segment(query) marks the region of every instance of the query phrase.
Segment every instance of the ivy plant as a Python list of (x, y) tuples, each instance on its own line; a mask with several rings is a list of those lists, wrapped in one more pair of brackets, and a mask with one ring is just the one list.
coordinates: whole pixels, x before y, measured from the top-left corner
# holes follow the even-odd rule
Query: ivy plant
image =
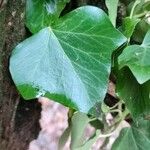
[[(73, 150), (87, 150), (96, 142), (99, 137), (104, 137), (107, 141), (113, 132), (123, 120), (129, 121), (130, 127), (122, 130), (119, 136), (112, 146), (112, 150), (122, 150), (126, 149), (139, 150), (147, 150), (150, 145), (150, 123), (149, 119), (150, 111), (150, 38), (150, 24), (148, 21), (150, 13), (150, 4), (147, 0), (125, 1), (114, 0), (112, 1), (106, 0), (106, 5), (109, 12), (105, 12), (100, 8), (93, 6), (83, 6), (75, 9), (64, 15), (61, 13), (65, 7), (70, 1), (66, 0), (27, 0), (26, 7), (26, 25), (33, 35), (16, 46), (12, 53), (10, 60), (10, 72), (18, 90), (24, 99), (28, 100), (38, 98), (42, 96), (46, 97), (69, 107), (68, 118), (68, 127), (60, 138), (59, 145), (59, 149), (63, 148), (70, 134), (71, 134), (71, 141), (70, 148)], [(118, 102), (113, 102), (112, 106), (107, 102), (108, 90), (110, 87), (110, 81), (115, 83), (116, 91), (112, 96)], [(120, 26), (116, 23), (118, 5), (124, 5), (126, 14)], [(85, 128), (89, 124), (95, 128), (95, 132), (87, 139), (83, 136)], [(145, 20), (147, 26), (142, 33), (141, 36), (136, 33), (139, 28), (141, 23)], [(107, 114), (113, 115), (113, 122), (110, 126), (106, 119)]]

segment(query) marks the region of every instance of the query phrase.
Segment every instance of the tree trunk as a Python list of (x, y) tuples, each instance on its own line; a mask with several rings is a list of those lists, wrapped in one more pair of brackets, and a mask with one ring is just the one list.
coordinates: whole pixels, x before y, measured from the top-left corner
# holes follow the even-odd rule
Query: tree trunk
[(39, 122), (38, 122), (40, 114), (40, 107), (36, 100), (28, 102), (29, 101), (19, 100), (21, 99), (17, 92), (9, 72), (9, 60), (12, 49), (21, 41), (26, 37), (26, 33), (24, 25), (24, 11), (25, 1), (21, 0), (8, 0), (7, 2), (4, 0), (0, 0), (0, 56), (0, 150), (27, 150), (30, 141), (34, 139), (37, 135), (39, 130)]
[[(39, 119), (41, 110), (40, 106), (36, 100), (28, 101), (21, 99), (11, 78), (9, 71), (9, 61), (10, 55), (13, 49), (19, 42), (24, 40), (28, 35), (25, 28), (24, 21), (24, 16), (25, 0), (0, 0), (0, 150), (27, 150), (30, 142), (31, 141), (36, 138), (39, 131), (40, 130), (39, 125)], [(100, 0), (76, 0), (71, 2), (69, 5), (69, 10), (76, 7), (88, 4), (89, 5), (93, 5), (101, 7), (105, 10), (104, 0), (98, 1)]]

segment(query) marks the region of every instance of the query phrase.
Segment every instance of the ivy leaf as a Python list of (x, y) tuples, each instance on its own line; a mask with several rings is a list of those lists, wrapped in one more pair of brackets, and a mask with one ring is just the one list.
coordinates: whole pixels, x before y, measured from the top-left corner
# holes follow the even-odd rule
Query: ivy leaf
[(132, 116), (135, 120), (141, 117), (148, 118), (146, 117), (150, 115), (150, 99), (149, 95), (150, 89), (150, 81), (143, 84), (139, 84), (129, 69), (126, 67), (127, 68), (123, 68), (119, 73), (118, 71), (117, 82), (117, 91), (116, 91), (119, 98), (124, 101)]
[(106, 14), (101, 9), (90, 6), (85, 6), (77, 9), (64, 16), (58, 21), (56, 26), (46, 28), (18, 45), (13, 52), (10, 61), (10, 70), (12, 77), (20, 92), (25, 99), (32, 99), (36, 97), (43, 96), (47, 97), (67, 106), (85, 113), (90, 113), (95, 115), (100, 113), (100, 105), (104, 98), (107, 92), (108, 85), (111, 68), (111, 56), (112, 52), (124, 43), (126, 39), (122, 34), (113, 27)]
[(130, 38), (132, 35), (138, 22), (141, 20), (137, 18), (133, 18), (127, 17), (124, 19), (123, 20), (123, 24), (121, 28), (122, 31), (124, 35), (128, 38)]
[(26, 5), (26, 25), (32, 33), (36, 33), (37, 32), (43, 28), (48, 26), (54, 23), (58, 18), (61, 12), (64, 8), (67, 2), (71, 1), (69, 0), (36, 0), (27, 0)]
[(142, 120), (139, 121), (133, 124), (130, 128), (126, 128), (122, 129), (122, 130), (119, 136), (113, 145), (112, 150), (148, 150), (150, 145), (150, 121)]
[(118, 6), (118, 4), (119, 0), (106, 0), (106, 5), (108, 9), (108, 11), (109, 17), (113, 25), (116, 26), (117, 10)]
[(150, 28), (150, 23), (148, 22), (148, 18), (143, 18), (137, 25), (133, 34), (132, 39), (137, 42), (139, 43), (143, 43), (142, 42), (144, 38), (144, 37)]
[(146, 1), (143, 6), (143, 9), (146, 11), (150, 11), (150, 1)]
[(143, 45), (134, 45), (128, 46), (128, 47), (124, 49), (123, 53), (119, 56), (119, 62), (120, 68), (123, 68), (124, 66), (128, 66), (131, 70), (134, 75), (139, 83), (142, 84), (150, 79), (150, 47), (150, 30), (146, 35), (142, 44)]
[(75, 149), (79, 147), (83, 144), (84, 140), (83, 134), (85, 129), (88, 124), (90, 120), (87, 115), (83, 113), (78, 112), (74, 114), (72, 118), (71, 131), (71, 143), (70, 145), (71, 149)]
[(92, 147), (92, 145), (96, 142), (99, 137), (101, 133), (100, 130), (96, 130), (92, 137), (89, 138), (82, 146), (78, 147), (79, 148), (75, 150), (86, 150)]

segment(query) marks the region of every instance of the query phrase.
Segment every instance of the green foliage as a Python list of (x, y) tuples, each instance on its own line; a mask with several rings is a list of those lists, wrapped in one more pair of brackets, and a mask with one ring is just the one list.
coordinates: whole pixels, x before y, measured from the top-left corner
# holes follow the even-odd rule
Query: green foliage
[[(129, 14), (135, 16), (133, 17), (137, 19), (139, 18), (140, 20), (135, 29), (134, 34), (133, 32), (133, 37), (134, 41), (142, 43), (140, 42), (142, 42), (145, 35), (150, 28), (150, 23), (148, 18), (150, 10), (150, 1), (148, 0), (137, 0), (134, 2), (135, 1), (131, 1), (131, 2), (128, 6), (127, 12), (130, 13), (131, 10), (133, 10), (132, 13), (133, 14)], [(135, 4), (135, 8), (133, 9), (133, 7)]]
[(135, 119), (136, 119), (142, 116), (147, 116), (150, 112), (150, 99), (149, 95), (150, 87), (150, 82), (147, 82), (141, 85), (142, 84), (139, 84), (131, 72), (126, 68), (125, 68), (118, 72), (117, 81), (117, 91), (116, 89), (117, 94), (125, 103), (127, 107), (130, 111), (130, 112), (134, 118)]
[(146, 121), (141, 119), (139, 120), (135, 123), (132, 124), (130, 128), (125, 128), (121, 131), (120, 135), (114, 144), (112, 148), (112, 150), (148, 150), (150, 145), (150, 121)]
[[(129, 123), (131, 127), (123, 129), (111, 150), (147, 150), (150, 146), (150, 137), (149, 133), (150, 129), (150, 65), (150, 22), (149, 24), (150, 3), (148, 0), (122, 1), (114, 0), (115, 1), (106, 0), (106, 4), (108, 9), (109, 18), (102, 9), (91, 6), (84, 6), (76, 9), (63, 16), (60, 15), (68, 0), (61, 1), (57, 0), (27, 0), (26, 13), (26, 24), (29, 29), (34, 35), (19, 44), (13, 51), (10, 60), (10, 72), (18, 90), (23, 97), (28, 100), (44, 96), (54, 100), (70, 108), (72, 113), (69, 116), (68, 127), (60, 138), (59, 145), (59, 149), (63, 148), (70, 135), (71, 137), (71, 150), (88, 150), (96, 140), (100, 137), (106, 138), (105, 144), (114, 131), (123, 120), (130, 119)], [(120, 28), (121, 33), (115, 28), (116, 23), (118, 3), (123, 4), (127, 9), (127, 16), (123, 17)], [(108, 89), (110, 89), (109, 80), (113, 80), (116, 79), (116, 93), (112, 95), (117, 99), (118, 103), (109, 102), (105, 103), (107, 98)], [(92, 125), (95, 130), (91, 136), (85, 139), (84, 134), (87, 125)], [(109, 124), (106, 118), (107, 114), (113, 114), (113, 119)], [(138, 44), (132, 44), (138, 42)]]
[(41, 96), (45, 96), (47, 97), (79, 111), (96, 115), (100, 114), (99, 105), (103, 100), (107, 92), (110, 70), (111, 72), (111, 56), (112, 52), (124, 43), (126, 39), (113, 27), (105, 13), (101, 10), (95, 7), (89, 6), (84, 6), (73, 11), (61, 18), (57, 22), (54, 26), (45, 28), (40, 31), (28, 39), (18, 45), (15, 49), (10, 60), (10, 70), (12, 77), (20, 92), (25, 99), (32, 99)]
[(83, 144), (84, 139), (83, 138), (83, 134), (86, 127), (90, 120), (86, 114), (80, 113), (78, 112), (74, 114), (72, 118), (72, 122), (71, 133), (71, 149), (75, 149), (79, 147)]
[(117, 10), (118, 6), (118, 4), (119, 0), (106, 0), (106, 5), (108, 9), (108, 11), (109, 17), (113, 25), (116, 26)]
[(140, 20), (141, 19), (135, 18), (125, 17), (127, 18), (123, 19), (122, 27), (121, 28), (122, 33), (128, 38), (130, 38), (132, 35), (134, 31), (136, 26)]
[(131, 70), (137, 80), (140, 84), (142, 84), (150, 79), (150, 60), (149, 62), (150, 54), (150, 30), (146, 35), (142, 44), (140, 45), (131, 45), (125, 48), (123, 52), (119, 57), (119, 67), (121, 68), (125, 66), (128, 66)]
[(54, 24), (60, 15), (61, 12), (64, 8), (67, 2), (69, 2), (69, 0), (36, 0), (27, 0), (26, 5), (26, 24), (29, 29), (32, 33), (36, 33), (37, 32), (43, 28), (51, 25)]

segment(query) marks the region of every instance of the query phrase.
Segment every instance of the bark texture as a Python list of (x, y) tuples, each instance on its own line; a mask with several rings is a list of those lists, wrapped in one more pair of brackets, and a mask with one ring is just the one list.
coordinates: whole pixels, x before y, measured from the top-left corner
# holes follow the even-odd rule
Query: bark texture
[[(29, 102), (22, 99), (22, 101), (20, 97), (11, 78), (9, 71), (9, 61), (10, 55), (13, 49), (19, 42), (24, 40), (28, 35), (25, 28), (24, 21), (24, 16), (25, 0), (0, 0), (0, 150), (27, 150), (30, 142), (31, 141), (36, 138), (40, 129), (39, 124), (40, 113), (41, 109), (40, 106), (36, 100), (30, 101)], [(64, 13), (70, 10), (79, 6), (86, 5), (94, 5), (105, 9), (104, 0), (74, 0), (69, 4), (68, 4)]]
[(36, 100), (28, 102), (21, 99), (17, 92), (9, 72), (9, 60), (12, 49), (21, 41), (26, 37), (26, 33), (24, 25), (24, 14), (25, 0), (10, 0), (6, 1), (2, 0), (0, 2), (0, 150), (26, 150), (30, 141), (36, 137), (38, 133), (39, 129), (39, 125), (38, 121), (40, 113), (40, 107)]

